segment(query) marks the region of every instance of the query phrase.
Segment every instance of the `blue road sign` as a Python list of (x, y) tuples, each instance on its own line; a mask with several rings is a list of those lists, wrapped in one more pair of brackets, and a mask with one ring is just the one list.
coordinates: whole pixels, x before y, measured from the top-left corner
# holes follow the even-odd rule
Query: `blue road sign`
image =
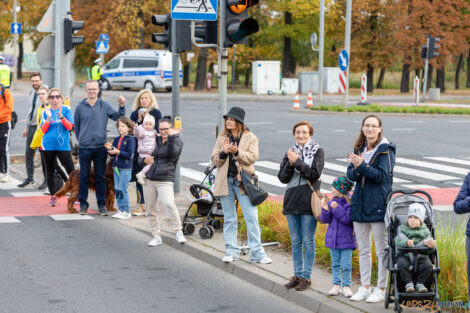
[(109, 36), (106, 34), (103, 33), (99, 35), (99, 41), (109, 41)]
[(347, 69), (349, 62), (349, 57), (347, 51), (343, 49), (342, 51), (341, 49), (338, 59), (338, 63), (341, 71), (345, 71)]
[(99, 54), (107, 54), (109, 50), (109, 48), (108, 41), (96, 41), (96, 53)]
[(172, 0), (171, 18), (177, 20), (188, 20), (211, 21), (217, 21), (217, 10), (218, 0)]
[(20, 23), (11, 23), (11, 34), (21, 34), (22, 32), (22, 24)]

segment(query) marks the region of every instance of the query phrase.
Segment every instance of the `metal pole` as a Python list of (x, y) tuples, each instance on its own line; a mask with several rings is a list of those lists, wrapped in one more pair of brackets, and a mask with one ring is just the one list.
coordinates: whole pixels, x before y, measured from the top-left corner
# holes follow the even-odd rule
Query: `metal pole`
[(225, 29), (225, 17), (223, 13), (227, 4), (227, 0), (220, 0), (220, 9), (219, 14), (220, 18), (219, 37), (218, 62), (218, 72), (217, 76), (218, 80), (219, 97), (218, 114), (218, 135), (223, 131), (224, 127), (224, 121), (223, 116), (226, 112), (227, 102), (227, 61), (228, 57), (227, 50), (224, 46), (225, 36), (226, 38)]
[[(345, 40), (345, 50), (347, 51), (349, 59), (349, 63), (351, 63), (350, 44), (351, 22), (351, 20), (352, 0), (347, 0), (346, 15), (346, 19)], [(346, 85), (344, 97), (344, 104), (347, 108), (348, 104), (348, 100), (349, 82), (349, 70), (350, 66), (348, 65), (347, 70)]]
[[(64, 44), (63, 35), (60, 36), (61, 44), (60, 51), (55, 53), (60, 53), (63, 58), (61, 65), (62, 78), (60, 87), (63, 93), (64, 97), (69, 97), (70, 99), (72, 87), (71, 82), (71, 57), (72, 53), (75, 53), (75, 50), (69, 51), (69, 53), (65, 54), (64, 49)], [(70, 0), (64, 0), (63, 3), (61, 19), (62, 20), (62, 17), (67, 18), (70, 11)], [(61, 27), (63, 27), (63, 22), (61, 20)]]
[[(176, 20), (172, 20), (171, 23), (172, 32), (171, 36), (172, 48), (172, 106), (172, 117), (180, 116), (180, 84), (179, 71), (180, 73), (179, 60), (180, 56), (179, 53), (176, 53), (177, 47), (177, 30), (178, 24)], [(174, 192), (180, 192), (180, 165), (178, 161), (176, 168), (174, 183)]]
[(319, 85), (318, 83), (319, 89), (319, 104), (321, 105), (323, 102), (323, 78), (324, 56), (324, 0), (320, 0), (320, 17), (319, 38)]
[[(13, 72), (11, 84), (11, 88), (14, 89), (16, 89), (17, 72), (17, 65), (18, 67), (17, 60), (17, 47), (18, 35), (16, 34), (14, 34), (14, 40), (13, 45), (14, 49)], [(13, 13), (14, 11), (14, 22), (16, 26), (17, 20), (17, 2), (18, 1), (14, 0)]]
[(430, 40), (428, 35), (427, 37), (427, 50), (425, 62), (424, 80), (423, 90), (422, 94), (422, 98), (421, 101), (424, 101), (425, 99), (427, 86), (428, 74), (428, 56), (430, 52), (429, 49), (429, 44)]
[(61, 9), (61, 0), (54, 0), (55, 16), (55, 26), (54, 39), (55, 49), (54, 56), (55, 54), (54, 63), (54, 86), (49, 86), (52, 87), (60, 88), (61, 77), (60, 73), (61, 61), (61, 57), (63, 53), (63, 38), (62, 34), (63, 32), (62, 28)]
[(233, 51), (232, 68), (232, 79), (231, 88), (232, 94), (234, 91), (235, 78), (236, 72), (236, 45), (233, 45)]

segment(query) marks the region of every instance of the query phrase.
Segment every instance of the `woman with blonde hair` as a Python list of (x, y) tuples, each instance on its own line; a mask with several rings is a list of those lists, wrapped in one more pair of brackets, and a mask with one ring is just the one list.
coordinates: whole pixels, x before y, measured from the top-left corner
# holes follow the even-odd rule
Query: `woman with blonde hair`
[(74, 124), (74, 118), (70, 106), (63, 106), (63, 97), (60, 90), (56, 88), (49, 89), (49, 99), (50, 107), (46, 107), (43, 112), (41, 122), (41, 129), (44, 134), (42, 139), (41, 148), (44, 152), (44, 157), (46, 166), (47, 178), (46, 179), (51, 195), (49, 206), (56, 206), (56, 199), (54, 195), (57, 191), (55, 184), (54, 176), (57, 166), (57, 157), (69, 175), (75, 169), (72, 157), (69, 136), (69, 132), (72, 128)]
[[(145, 115), (150, 115), (154, 117), (155, 121), (154, 129), (158, 132), (158, 121), (162, 120), (162, 115), (158, 107), (158, 103), (154, 95), (151, 90), (147, 89), (142, 89), (138, 94), (134, 101), (130, 118), (136, 125), (142, 125)], [(140, 172), (144, 167), (138, 164), (139, 156), (137, 151), (138, 145), (137, 143), (136, 148), (134, 156), (134, 161), (133, 165), (132, 172), (131, 182), (135, 181), (138, 194), (139, 207), (134, 211), (134, 215), (145, 215), (144, 203), (145, 205), (143, 190), (142, 185), (138, 182), (136, 178), (136, 174)]]

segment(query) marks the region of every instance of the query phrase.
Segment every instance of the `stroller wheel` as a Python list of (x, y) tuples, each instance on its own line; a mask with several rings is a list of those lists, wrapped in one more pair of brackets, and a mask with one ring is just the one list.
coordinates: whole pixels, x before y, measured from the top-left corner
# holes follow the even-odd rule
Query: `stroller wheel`
[(186, 235), (192, 235), (194, 233), (195, 229), (195, 228), (194, 224), (186, 223), (183, 226), (183, 234)]
[(211, 224), (210, 225), (215, 229), (220, 229), (222, 225), (221, 224), (220, 220), (213, 220)]
[(214, 232), (214, 227), (210, 225), (206, 226), (209, 228), (210, 232), (210, 237), (208, 238), (212, 238), (214, 234), (215, 230)]
[(200, 228), (199, 233), (200, 237), (203, 239), (208, 239), (212, 237), (210, 228), (209, 227), (211, 226), (204, 226)]

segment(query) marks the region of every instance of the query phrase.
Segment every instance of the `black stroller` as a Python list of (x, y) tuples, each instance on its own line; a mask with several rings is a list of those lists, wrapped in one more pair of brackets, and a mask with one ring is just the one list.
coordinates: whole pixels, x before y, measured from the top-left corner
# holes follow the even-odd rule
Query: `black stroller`
[(195, 225), (203, 223), (198, 233), (202, 239), (211, 239), (214, 233), (214, 229), (218, 229), (222, 227), (223, 217), (223, 212), (219, 197), (214, 197), (211, 187), (214, 185), (216, 172), (214, 165), (209, 164), (204, 171), (205, 176), (200, 184), (192, 184), (189, 189), (192, 196), (193, 197), (192, 202), (185, 214), (183, 220), (183, 231), (184, 235), (191, 235), (195, 230)]
[[(413, 203), (421, 203), (426, 209), (426, 215), (424, 223), (430, 231), (433, 238), (435, 238), (434, 216), (432, 206), (433, 203), (432, 198), (427, 192), (419, 190), (397, 190), (387, 194), (387, 209), (385, 217), (385, 222), (388, 232), (388, 246), (384, 255), (384, 259), (389, 271), (389, 276), (384, 305), (387, 309), (390, 302), (394, 300), (394, 308), (395, 312), (402, 312), (402, 307), (407, 307), (414, 306), (415, 301), (420, 301), (422, 306), (434, 304), (439, 300), (437, 285), (438, 281), (438, 275), (440, 271), (437, 246), (429, 255), (433, 268), (433, 274), (431, 278), (425, 285), (429, 292), (423, 293), (405, 293), (404, 282), (400, 279), (396, 261), (398, 255), (394, 240), (398, 230), (399, 225), (407, 221), (407, 214), (409, 205)], [(406, 251), (413, 254), (414, 257), (412, 262), (411, 269), (414, 280), (417, 274), (417, 265), (418, 255), (430, 250), (426, 248), (408, 247), (410, 248), (400, 248), (401, 251)], [(421, 194), (427, 197), (428, 201), (421, 197), (416, 194)], [(401, 195), (392, 198), (396, 193)], [(440, 311), (436, 306), (435, 311)]]

